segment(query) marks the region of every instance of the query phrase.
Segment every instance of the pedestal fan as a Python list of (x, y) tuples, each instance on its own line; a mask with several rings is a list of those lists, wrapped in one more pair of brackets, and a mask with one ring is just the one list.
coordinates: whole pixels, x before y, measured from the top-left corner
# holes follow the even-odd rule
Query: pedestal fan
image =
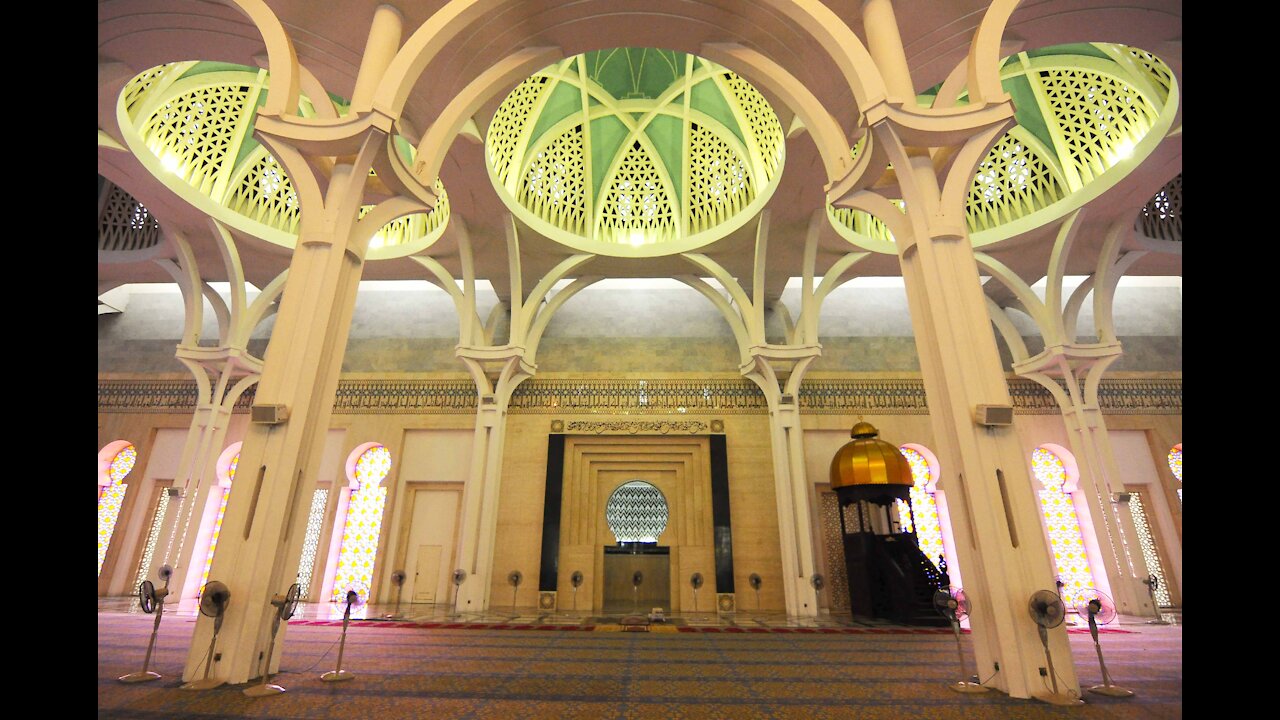
[(696, 615), (697, 611), (697, 596), (698, 590), (704, 585), (704, 578), (700, 572), (694, 572), (690, 578), (690, 584), (693, 590), (694, 612)]
[(1105, 625), (1115, 620), (1117, 612), (1111, 599), (1099, 591), (1094, 590), (1096, 597), (1080, 604), (1075, 610), (1080, 617), (1087, 618), (1088, 624), (1100, 665), (1103, 681), (1103, 685), (1096, 685), (1088, 688), (1089, 692), (1111, 697), (1130, 697), (1134, 695), (1133, 691), (1116, 685), (1112, 683), (1103, 658), (1099, 640), (1098, 625)]
[(643, 582), (643, 572), (637, 569), (633, 574), (632, 578), (633, 590), (633, 612), (638, 612), (638, 590)]
[(760, 611), (760, 604), (759, 591), (762, 585), (762, 578), (756, 573), (752, 573), (749, 577), (749, 583), (755, 592), (755, 595), (757, 603), (757, 611)]
[[(968, 678), (961, 642), (961, 631), (960, 622), (968, 616), (970, 608), (968, 598), (961, 588), (952, 588), (948, 591), (940, 589), (936, 591), (933, 597), (933, 604), (936, 610), (949, 620), (955, 637), (958, 658), (960, 663), (961, 677)], [(963, 693), (979, 693), (988, 692), (989, 688), (965, 679), (948, 685), (951, 690)]]
[(406, 573), (402, 570), (397, 570), (391, 574), (391, 580), (396, 589), (396, 596), (395, 607), (393, 613), (384, 615), (384, 618), (395, 619), (401, 618), (400, 611), (401, 595), (406, 577)]
[(463, 568), (458, 568), (453, 573), (452, 578), (452, 582), (455, 586), (455, 599), (453, 613), (451, 617), (456, 618), (459, 616), (458, 601), (458, 596), (461, 586), (467, 577), (467, 572)]
[(121, 682), (130, 683), (144, 682), (158, 679), (162, 676), (158, 673), (149, 670), (149, 664), (156, 641), (160, 624), (163, 614), (164, 599), (169, 594), (168, 581), (172, 574), (171, 566), (163, 565), (159, 570), (159, 576), (165, 586), (157, 590), (149, 580), (140, 584), (138, 592), (140, 606), (144, 613), (156, 615), (142, 670), (122, 676), (118, 678)]
[(205, 662), (205, 674), (203, 679), (186, 683), (180, 687), (186, 690), (205, 690), (215, 688), (225, 683), (225, 680), (210, 677), (211, 666), (214, 661), (214, 652), (217, 639), (231, 594), (229, 588), (223, 583), (219, 581), (210, 581), (203, 587), (200, 598), (199, 609), (201, 614), (214, 618), (213, 632)]
[(261, 684), (247, 688), (243, 692), (247, 697), (261, 697), (284, 693), (286, 689), (278, 685), (268, 683), (275, 642), (281, 621), (287, 622), (293, 615), (300, 598), (301, 589), (299, 583), (293, 583), (284, 595), (276, 594), (271, 598), (270, 604), (277, 609), (273, 616), (271, 638), (266, 658), (266, 665), (262, 669), (262, 680)]
[(576, 614), (576, 596), (578, 589), (584, 582), (584, 577), (581, 571), (574, 571), (571, 576), (571, 585), (573, 589), (573, 610)]
[(507, 577), (508, 582), (513, 588), (513, 597), (512, 610), (513, 616), (517, 614), (515, 610), (516, 607), (518, 588), (524, 578), (520, 570), (512, 570)]
[(1141, 581), (1147, 586), (1153, 609), (1156, 614), (1154, 619), (1148, 620), (1146, 624), (1157, 625), (1167, 625), (1171, 623), (1166, 621), (1160, 611), (1160, 607), (1157, 600), (1155, 592), (1160, 583), (1159, 577), (1154, 574), (1149, 574), (1148, 578)]
[(359, 603), (359, 595), (353, 590), (349, 590), (346, 595), (346, 605), (343, 616), (343, 623), (336, 669), (323, 674), (320, 679), (326, 682), (333, 682), (351, 680), (355, 675), (346, 671), (341, 667), (345, 648), (345, 639), (350, 619), (352, 606)]
[(1057, 683), (1057, 678), (1048, 644), (1048, 630), (1055, 628), (1062, 624), (1066, 614), (1066, 609), (1059, 595), (1049, 590), (1037, 590), (1029, 599), (1029, 612), (1032, 619), (1037, 625), (1040, 639), (1044, 648), (1047, 666), (1047, 671), (1052, 683), (1052, 693), (1033, 693), (1032, 697), (1050, 704), (1072, 706), (1083, 704), (1082, 700), (1060, 693)]

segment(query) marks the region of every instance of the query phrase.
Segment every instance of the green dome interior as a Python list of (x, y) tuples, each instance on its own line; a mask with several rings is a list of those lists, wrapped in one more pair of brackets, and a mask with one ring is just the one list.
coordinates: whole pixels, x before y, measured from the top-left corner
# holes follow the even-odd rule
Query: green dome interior
[(775, 113), (761, 94), (733, 72), (702, 58), (675, 51), (644, 48), (615, 48), (573, 56), (533, 75), (510, 93), (495, 113), (485, 141), (493, 182), (520, 219), (553, 239), (594, 252), (625, 255), (675, 252), (716, 240), (751, 218), (771, 193), (781, 170), (784, 153), (783, 131)]

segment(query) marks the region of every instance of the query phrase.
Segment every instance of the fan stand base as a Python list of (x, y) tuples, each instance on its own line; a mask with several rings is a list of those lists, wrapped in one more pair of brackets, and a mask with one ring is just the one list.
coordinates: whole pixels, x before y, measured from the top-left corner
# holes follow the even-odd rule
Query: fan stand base
[(1148, 620), (1145, 624), (1152, 625), (1170, 625), (1171, 623), (1161, 618), (1159, 619)]
[(286, 689), (278, 685), (272, 684), (260, 684), (244, 689), (243, 694), (249, 697), (263, 697), (275, 695), (286, 692)]
[(135, 683), (156, 680), (162, 677), (160, 674), (153, 671), (140, 671), (119, 677), (118, 680), (125, 683)]
[(346, 681), (354, 679), (356, 675), (345, 670), (337, 670), (324, 673), (320, 678), (323, 682), (333, 682)]
[(1132, 697), (1135, 693), (1131, 690), (1115, 685), (1096, 685), (1088, 688), (1089, 692), (1110, 697)]
[(990, 692), (990, 689), (977, 683), (966, 681), (958, 681), (947, 686), (950, 690), (961, 693), (970, 694)]
[(1033, 699), (1052, 705), (1067, 706), (1076, 706), (1083, 705), (1084, 701), (1078, 698), (1073, 698), (1059, 693), (1057, 694), (1046, 692), (1032, 694)]
[(207, 690), (215, 688), (225, 684), (225, 680), (214, 678), (206, 678), (201, 680), (189, 682), (181, 686), (182, 690)]

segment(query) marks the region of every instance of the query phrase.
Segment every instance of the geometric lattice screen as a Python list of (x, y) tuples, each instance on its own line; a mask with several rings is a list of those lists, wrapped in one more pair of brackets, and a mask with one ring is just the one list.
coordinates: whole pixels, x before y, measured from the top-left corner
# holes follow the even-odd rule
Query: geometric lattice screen
[(1143, 208), (1135, 222), (1135, 229), (1151, 238), (1178, 242), (1182, 241), (1182, 174), (1180, 173), (1159, 190)]
[(310, 583), (316, 559), (325, 508), (327, 503), (329, 490), (321, 488), (314, 491), (307, 523), (297, 578), (301, 591), (300, 596), (305, 599), (309, 597)]
[(610, 495), (605, 508), (606, 521), (618, 542), (655, 542), (668, 524), (668, 507), (664, 496), (658, 488), (649, 483), (637, 480), (623, 484)]
[(159, 224), (143, 204), (119, 187), (112, 185), (105, 201), (99, 221), (98, 249), (102, 251), (125, 251), (146, 249), (157, 245), (161, 239)]
[(153, 514), (153, 520), (148, 533), (143, 555), (140, 562), (137, 576), (135, 580), (134, 587), (138, 586), (146, 579), (154, 557), (154, 553), (168, 510), (171, 497), (168, 489), (162, 488), (158, 499), (156, 508)]
[(1154, 592), (1158, 607), (1170, 607), (1172, 603), (1166, 584), (1166, 579), (1161, 560), (1149, 524), (1140, 492), (1131, 492), (1129, 506), (1145, 563), (1149, 573), (1157, 578), (1157, 585)]

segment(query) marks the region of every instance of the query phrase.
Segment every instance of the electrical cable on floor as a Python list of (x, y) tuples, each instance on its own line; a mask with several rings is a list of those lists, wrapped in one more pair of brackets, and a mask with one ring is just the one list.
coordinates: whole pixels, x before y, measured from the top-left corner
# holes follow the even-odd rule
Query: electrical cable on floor
[(192, 675), (193, 679), (197, 675), (200, 669), (204, 664), (208, 658), (208, 654), (206, 652), (197, 665), (193, 670)]
[(312, 672), (316, 668), (341, 640), (343, 638), (339, 637), (339, 639), (334, 641), (316, 661), (313, 665), (303, 670), (297, 671), (289, 671), (281, 670), (277, 672), (277, 674), (288, 673), (297, 673), (304, 674)]
[[(1068, 687), (1065, 694), (1069, 697), (1076, 699), (1081, 699), (1081, 695), (1074, 690)], [(1057, 673), (1055, 668), (1053, 675), (1062, 685), (1066, 685), (1066, 684), (1062, 677)]]

